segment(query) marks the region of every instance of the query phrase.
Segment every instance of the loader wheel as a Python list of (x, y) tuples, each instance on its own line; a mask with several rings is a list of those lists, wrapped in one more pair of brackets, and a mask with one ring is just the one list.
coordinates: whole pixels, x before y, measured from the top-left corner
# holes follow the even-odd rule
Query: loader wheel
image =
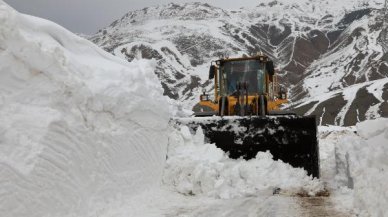
[(261, 116), (265, 116), (267, 113), (267, 105), (266, 100), (264, 95), (260, 95), (259, 100), (259, 104), (260, 110), (259, 115)]
[(229, 112), (228, 109), (229, 108), (228, 101), (227, 97), (222, 97), (219, 102), (219, 115), (221, 116), (228, 115)]

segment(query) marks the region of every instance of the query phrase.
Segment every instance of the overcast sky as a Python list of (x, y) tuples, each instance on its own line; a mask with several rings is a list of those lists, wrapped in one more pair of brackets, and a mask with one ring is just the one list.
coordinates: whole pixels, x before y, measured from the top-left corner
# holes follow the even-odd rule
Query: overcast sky
[(152, 0), (3, 0), (20, 12), (48, 19), (53, 21), (65, 27), (74, 32), (79, 33), (91, 34), (97, 32), (97, 30), (103, 28), (122, 16), (129, 11), (162, 4), (166, 4), (170, 2), (174, 2), (178, 3), (195, 1), (204, 2), (227, 9), (232, 8), (239, 8), (245, 6), (249, 6), (249, 2), (254, 2), (254, 0), (239, 0), (236, 6), (236, 0)]

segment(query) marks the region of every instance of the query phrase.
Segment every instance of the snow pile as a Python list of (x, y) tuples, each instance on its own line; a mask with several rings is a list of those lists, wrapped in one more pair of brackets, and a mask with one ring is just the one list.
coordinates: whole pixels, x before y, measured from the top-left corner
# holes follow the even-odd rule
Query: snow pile
[(332, 196), (336, 197), (339, 205), (348, 207), (352, 209), (360, 216), (385, 216), (386, 204), (388, 204), (388, 189), (386, 183), (388, 176), (388, 119), (379, 118), (381, 119), (366, 121), (358, 124), (354, 127), (338, 127), (332, 126), (319, 128), (320, 134), (320, 149), (321, 179), (327, 183), (327, 185), (332, 192)]
[(342, 140), (345, 137), (351, 137), (358, 136), (354, 133), (356, 132), (356, 127), (326, 126), (319, 126), (318, 130), (320, 162), (320, 177), (326, 184), (330, 191), (335, 191), (341, 189), (346, 191), (353, 187), (351, 181), (348, 162), (346, 154), (339, 150), (344, 147)]
[(174, 129), (169, 138), (168, 156), (165, 174), (164, 175), (164, 182), (175, 187), (178, 192), (188, 195), (204, 195), (212, 197), (226, 199), (272, 193), (275, 189), (280, 188), (284, 192), (291, 194), (306, 192), (311, 195), (323, 190), (324, 187), (322, 182), (307, 176), (305, 170), (298, 168), (294, 168), (280, 161), (273, 161), (271, 153), (258, 153), (255, 159), (247, 161), (242, 159), (238, 160), (229, 159), (224, 152), (213, 144), (206, 144), (204, 141), (204, 136), (201, 129), (197, 130), (196, 134), (192, 135), (187, 126), (181, 126), (180, 129)]
[(386, 216), (386, 206), (388, 203), (388, 189), (387, 185), (388, 175), (388, 119), (381, 119), (383, 118), (364, 122), (357, 124), (357, 131), (360, 137), (351, 136), (345, 137), (342, 141), (345, 145), (339, 147), (338, 151), (345, 154), (348, 158), (349, 168), (354, 190), (354, 205), (362, 215), (360, 216)]
[(125, 202), (126, 199), (146, 189), (158, 185), (161, 179), (165, 160), (169, 114), (168, 105), (162, 94), (163, 90), (153, 72), (156, 63), (144, 61), (136, 61), (129, 63), (112, 56), (91, 43), (48, 21), (18, 13), (0, 0), (0, 181), (0, 212), (2, 216), (103, 216), (109, 208)]

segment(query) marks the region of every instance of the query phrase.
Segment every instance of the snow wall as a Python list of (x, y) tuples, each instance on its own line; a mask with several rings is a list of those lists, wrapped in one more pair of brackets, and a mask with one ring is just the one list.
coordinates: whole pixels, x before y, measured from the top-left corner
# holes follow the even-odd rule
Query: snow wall
[(348, 170), (347, 180), (344, 178), (350, 188), (354, 189), (354, 206), (360, 214), (360, 216), (387, 216), (386, 209), (388, 202), (388, 185), (386, 184), (388, 179), (388, 119), (380, 118), (375, 120), (371, 120), (360, 123), (356, 126), (358, 136), (346, 136), (340, 140), (340, 144), (336, 148), (336, 155), (337, 161), (341, 162)]
[[(345, 193), (347, 192), (351, 194), (352, 199), (350, 204), (352, 208), (358, 216), (387, 216), (386, 209), (388, 202), (388, 187), (386, 183), (388, 179), (388, 119), (384, 118), (377, 118), (379, 119), (365, 121), (360, 123), (353, 127), (336, 127), (332, 126), (319, 128), (320, 134), (321, 171), (322, 179), (327, 180), (329, 188), (337, 191), (333, 194)], [(342, 200), (337, 202), (340, 204), (348, 203), (349, 201)]]
[(75, 35), (61, 27), (48, 21), (18, 13), (0, 0), (0, 196), (0, 212), (3, 217), (38, 216), (103, 216), (109, 206), (119, 203), (125, 203), (125, 198), (158, 185), (161, 179), (166, 155), (167, 131), (169, 117), (168, 104), (162, 94), (162, 89), (153, 71), (155, 62), (147, 61), (136, 61), (128, 63), (105, 52), (90, 42)]

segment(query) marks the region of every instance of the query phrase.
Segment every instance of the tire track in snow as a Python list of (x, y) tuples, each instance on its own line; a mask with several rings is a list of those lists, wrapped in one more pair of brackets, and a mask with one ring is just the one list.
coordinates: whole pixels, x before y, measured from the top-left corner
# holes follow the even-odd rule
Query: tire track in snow
[(336, 209), (333, 203), (331, 202), (329, 197), (298, 197), (298, 201), (301, 209), (301, 216), (312, 217), (349, 217), (353, 215), (345, 213), (344, 213), (337, 210)]
[(170, 217), (206, 217), (210, 216), (227, 217), (263, 217), (261, 216), (270, 217), (351, 217), (353, 215), (336, 210), (335, 206), (331, 201), (329, 197), (297, 197), (283, 196), (278, 196), (261, 197), (257, 198), (255, 197), (227, 200), (218, 200), (211, 204), (204, 202), (204, 204), (193, 206), (187, 205), (184, 207), (175, 207), (174, 210), (163, 216)]

